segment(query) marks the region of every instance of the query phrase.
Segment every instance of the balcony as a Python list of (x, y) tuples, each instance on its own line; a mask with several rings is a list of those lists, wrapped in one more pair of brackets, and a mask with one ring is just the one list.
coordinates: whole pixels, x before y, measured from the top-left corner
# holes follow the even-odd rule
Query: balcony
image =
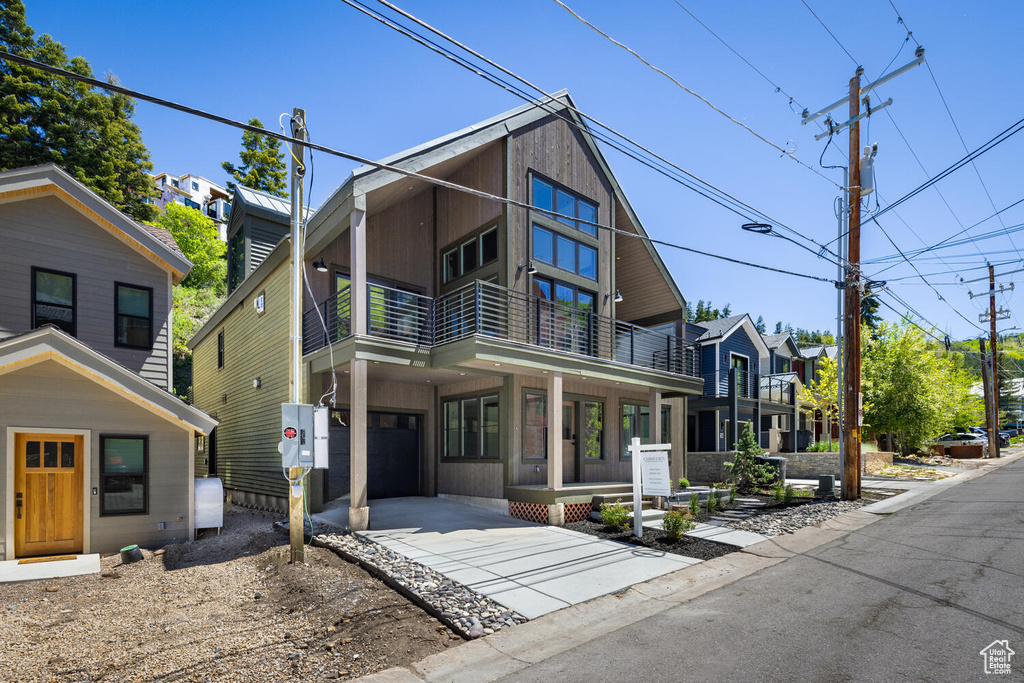
[[(736, 388), (736, 396), (741, 399), (756, 400), (759, 396), (761, 403), (772, 403), (786, 405), (795, 405), (796, 399), (796, 387), (795, 383), (797, 376), (794, 372), (762, 375), (738, 368), (721, 368), (718, 374), (718, 384), (721, 396), (731, 396), (730, 382), (735, 380)], [(714, 384), (706, 381), (704, 395), (709, 397), (714, 396)], [(735, 369), (734, 380), (730, 379)]]
[[(655, 331), (482, 281), (477, 281), (435, 299), (375, 284), (368, 285), (368, 332), (370, 336), (432, 348), (475, 336), (498, 339), (573, 355), (693, 377), (699, 377), (699, 355), (693, 345), (685, 343), (682, 338)], [(351, 335), (351, 310), (349, 289), (345, 289), (303, 314), (303, 353), (308, 354)]]

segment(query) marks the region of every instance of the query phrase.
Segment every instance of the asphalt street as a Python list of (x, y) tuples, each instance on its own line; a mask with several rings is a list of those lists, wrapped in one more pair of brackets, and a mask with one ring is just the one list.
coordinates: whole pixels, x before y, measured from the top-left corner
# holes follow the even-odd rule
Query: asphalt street
[[(513, 682), (590, 681), (935, 681), (1024, 680), (1024, 459), (1019, 459), (832, 541), (721, 588), (530, 666), (500, 680)], [(981, 651), (996, 640), (1006, 640), (1014, 652), (1009, 676), (986, 675)]]

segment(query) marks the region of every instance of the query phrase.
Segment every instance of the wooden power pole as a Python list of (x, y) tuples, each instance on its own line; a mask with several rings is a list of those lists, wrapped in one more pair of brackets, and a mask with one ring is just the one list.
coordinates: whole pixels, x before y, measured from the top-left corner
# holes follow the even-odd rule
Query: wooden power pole
[(989, 429), (993, 432), (990, 436), (990, 457), (999, 457), (999, 440), (998, 436), (999, 424), (999, 381), (997, 359), (997, 340), (996, 325), (997, 315), (995, 299), (995, 282), (994, 265), (988, 264), (990, 292), (989, 290), (990, 308), (989, 312), (990, 324), (991, 381), (992, 410)]
[(996, 432), (993, 430), (992, 403), (992, 383), (990, 379), (990, 366), (986, 355), (985, 342), (984, 338), (979, 338), (979, 343), (980, 355), (982, 363), (982, 372), (983, 390), (986, 419), (986, 431), (989, 449), (989, 457), (994, 457), (998, 443)]
[[(302, 331), (303, 275), (304, 248), (302, 226), (303, 212), (302, 182), (305, 170), (304, 161), (304, 146), (293, 142), (290, 167), (291, 185), (291, 274), (290, 315), (291, 319), (290, 344), (289, 401), (296, 404), (301, 403), (302, 373)], [(304, 564), (304, 491), (301, 483), (303, 475), (301, 467), (291, 467), (288, 472), (290, 560), (293, 565)], [(293, 111), (291, 126), (292, 137), (305, 140), (305, 111), (296, 107)]]
[(843, 471), (841, 494), (843, 500), (854, 500), (860, 497), (860, 460), (862, 415), (860, 401), (861, 377), (861, 332), (860, 249), (861, 193), (859, 117), (860, 113), (860, 77), (864, 69), (859, 66), (856, 73), (849, 83), (849, 116), (852, 123), (849, 128), (849, 203), (847, 264), (845, 282), (845, 320), (844, 333), (846, 350), (844, 380), (844, 412), (846, 419), (843, 426), (844, 436)]

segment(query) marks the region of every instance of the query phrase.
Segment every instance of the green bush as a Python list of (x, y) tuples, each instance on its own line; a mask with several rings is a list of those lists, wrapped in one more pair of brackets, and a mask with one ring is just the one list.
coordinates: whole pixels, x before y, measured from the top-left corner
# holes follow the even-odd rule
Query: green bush
[(786, 505), (792, 503), (794, 495), (794, 492), (792, 484), (786, 484), (783, 494), (783, 501)]
[(709, 514), (713, 514), (718, 507), (719, 501), (717, 497), (714, 492), (710, 492), (708, 496), (706, 503), (706, 509)]
[(666, 512), (663, 518), (663, 528), (669, 538), (673, 540), (679, 540), (684, 533), (693, 529), (695, 524), (688, 511), (679, 509)]
[(688, 488), (690, 485), (689, 481), (684, 476), (678, 480), (678, 488), (681, 490)]
[(621, 499), (618, 499), (615, 504), (602, 503), (599, 512), (603, 523), (609, 528), (614, 530), (618, 530), (627, 526), (630, 516), (630, 512), (625, 506), (621, 505)]
[(689, 503), (689, 509), (692, 514), (695, 515), (699, 512), (699, 495), (695, 492), (693, 492), (690, 498)]
[(837, 452), (838, 448), (838, 442), (834, 442), (830, 440), (825, 441), (819, 441), (809, 445), (807, 449), (808, 452)]
[(773, 488), (772, 499), (779, 501), (783, 500), (785, 494), (785, 490), (782, 484), (778, 484)]
[(734, 503), (738, 493), (737, 488), (735, 484), (734, 484), (729, 487), (728, 501), (730, 505)]

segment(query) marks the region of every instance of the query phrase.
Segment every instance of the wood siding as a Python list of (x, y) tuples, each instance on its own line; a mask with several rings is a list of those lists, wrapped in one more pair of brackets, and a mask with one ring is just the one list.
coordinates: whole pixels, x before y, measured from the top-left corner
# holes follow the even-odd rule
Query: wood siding
[[(50, 360), (2, 376), (3, 392), (0, 396), (0, 434), (6, 434), (8, 427), (27, 428), (31, 431), (45, 433), (47, 429), (89, 430), (90, 468), (85, 474), (89, 489), (100, 486), (100, 435), (145, 435), (149, 437), (148, 470), (148, 514), (101, 517), (99, 495), (89, 495), (85, 502), (85, 523), (90, 530), (87, 552), (111, 553), (132, 542), (149, 548), (189, 540), (191, 510), (190, 499), (193, 483), (189, 465), (191, 430), (166, 420), (107, 389), (102, 385)], [(7, 492), (6, 467), (0, 467), (0, 528), (5, 528), (14, 504), (3, 499)], [(3, 462), (10, 457), (4, 444)], [(165, 522), (166, 530), (158, 530), (158, 522)], [(55, 397), (60, 397), (59, 410), (55, 410)], [(0, 543), (0, 557), (4, 549)]]
[[(437, 246), (439, 250), (481, 227), (494, 221), (503, 215), (504, 204), (445, 188), (437, 188)], [(504, 145), (498, 142), (490, 145), (479, 154), (446, 178), (450, 182), (500, 196), (504, 194)], [(435, 256), (435, 262), (439, 262), (440, 251)]]
[[(614, 204), (611, 186), (579, 131), (553, 115), (512, 133), (509, 142), (509, 197), (525, 203), (531, 203), (530, 172), (534, 171), (563, 186), (580, 196), (598, 204), (598, 223), (612, 225)], [(530, 278), (524, 271), (517, 273), (518, 265), (528, 263), (531, 257), (531, 226), (533, 213), (510, 206), (508, 216), (510, 231), (508, 267), (511, 281), (508, 286), (519, 291), (528, 291)], [(602, 315), (613, 316), (612, 300), (603, 296), (612, 289), (613, 240), (608, 230), (599, 230), (598, 282), (586, 287), (595, 291), (597, 311)], [(565, 279), (556, 268), (535, 262), (542, 275)], [(569, 227), (565, 233), (571, 236), (574, 231)]]
[[(682, 310), (669, 285), (643, 240), (618, 234), (615, 240), (616, 258), (615, 286), (623, 296), (623, 302), (616, 306), (616, 316), (628, 322), (638, 321), (674, 312), (677, 320), (682, 318)], [(616, 227), (634, 234), (638, 232), (621, 205), (616, 212)]]
[(246, 241), (248, 265), (245, 276), (250, 276), (270, 254), (283, 237), (290, 234), (290, 225), (286, 222), (281, 223), (256, 216), (245, 216)]
[[(223, 480), (225, 488), (276, 496), (286, 496), (286, 485), (281, 470), (281, 457), (277, 449), (280, 427), (280, 403), (288, 401), (289, 317), (290, 271), (287, 259), (268, 275), (258, 290), (235, 306), (219, 326), (200, 341), (193, 350), (194, 401), (196, 406), (216, 416), (220, 421), (217, 431), (217, 476)], [(253, 297), (265, 290), (265, 313), (260, 317), (253, 306)], [(219, 331), (224, 331), (224, 368), (217, 368)], [(262, 387), (254, 389), (253, 382), (259, 376)]]
[[(169, 328), (170, 280), (168, 273), (56, 197), (41, 197), (0, 205), (0, 240), (5, 246), (0, 252), (0, 338), (30, 330), (32, 323), (32, 266), (76, 274), (76, 299), (77, 336), (79, 340), (162, 388), (169, 389)], [(130, 349), (115, 346), (115, 282), (153, 288), (153, 348), (149, 350)]]
[[(435, 437), (433, 451), (438, 464), (437, 487), (437, 494), (445, 494), (499, 498), (504, 498), (504, 478), (505, 448), (507, 431), (500, 431), (503, 457), (492, 462), (443, 460), (442, 434), (439, 430)], [(454, 396), (478, 394), (494, 391), (499, 393), (499, 414), (505, 417), (507, 413), (504, 403), (503, 378), (495, 376), (438, 386), (437, 395), (436, 423), (440, 424), (443, 415), (441, 405), (445, 399)], [(508, 425), (500, 424), (498, 430), (506, 430)]]

